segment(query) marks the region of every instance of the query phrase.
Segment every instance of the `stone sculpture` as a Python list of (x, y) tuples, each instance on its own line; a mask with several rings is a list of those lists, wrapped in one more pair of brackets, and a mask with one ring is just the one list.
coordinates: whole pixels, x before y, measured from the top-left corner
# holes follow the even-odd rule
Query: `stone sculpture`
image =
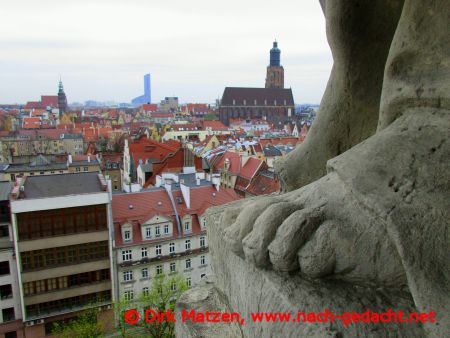
[(212, 210), (209, 217), (213, 225), (208, 230), (216, 288), (227, 296), (227, 306), (239, 312), (298, 310), (318, 311), (325, 307), (338, 311), (362, 311), (367, 308), (383, 311), (393, 308), (409, 311), (436, 312), (438, 323), (411, 324), (374, 324), (346, 326), (338, 323), (330, 325), (277, 325), (249, 323), (242, 328), (242, 335), (250, 337), (303, 337), (351, 337), (355, 336), (382, 337), (450, 337), (450, 16), (450, 0), (350, 0), (344, 1), (326, 0), (321, 2), (326, 18), (327, 34), (335, 63), (318, 115), (305, 142), (276, 166), (285, 194), (247, 200)]

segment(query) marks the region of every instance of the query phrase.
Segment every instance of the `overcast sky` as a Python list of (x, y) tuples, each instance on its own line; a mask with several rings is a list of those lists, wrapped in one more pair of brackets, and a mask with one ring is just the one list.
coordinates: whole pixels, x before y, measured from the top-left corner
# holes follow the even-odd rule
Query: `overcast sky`
[(0, 27), (0, 103), (23, 103), (29, 100), (38, 100), (41, 94), (56, 95), (58, 81), (61, 74), (69, 102), (91, 100), (126, 102), (143, 93), (143, 74), (152, 73), (152, 101), (156, 103), (166, 96), (178, 96), (181, 102), (212, 102), (222, 95), (225, 86), (263, 87), (273, 39), (277, 39), (281, 53), (281, 62), (285, 70), (285, 87), (292, 87), (296, 103), (319, 103), (324, 91), (332, 65), (332, 59), (326, 40), (324, 19), (318, 0), (223, 0), (52, 0), (2, 1)]

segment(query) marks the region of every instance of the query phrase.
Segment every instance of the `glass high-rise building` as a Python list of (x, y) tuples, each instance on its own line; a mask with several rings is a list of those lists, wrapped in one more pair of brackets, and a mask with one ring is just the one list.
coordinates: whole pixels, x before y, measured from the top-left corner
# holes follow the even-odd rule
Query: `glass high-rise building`
[(137, 97), (132, 100), (132, 104), (135, 105), (139, 105), (149, 103), (151, 103), (151, 79), (150, 74), (145, 74), (144, 77), (144, 95), (140, 96)]

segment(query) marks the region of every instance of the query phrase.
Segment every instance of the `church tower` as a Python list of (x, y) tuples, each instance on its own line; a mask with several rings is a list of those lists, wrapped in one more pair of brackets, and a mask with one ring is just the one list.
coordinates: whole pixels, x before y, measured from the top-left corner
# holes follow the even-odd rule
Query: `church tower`
[(277, 41), (273, 41), (273, 47), (270, 51), (270, 63), (267, 69), (266, 81), (265, 88), (284, 88), (284, 69), (280, 63), (280, 54), (281, 52), (277, 45)]
[(66, 112), (67, 108), (67, 100), (66, 95), (64, 91), (63, 86), (61, 79), (60, 79), (58, 88), (58, 103), (59, 115), (60, 117)]

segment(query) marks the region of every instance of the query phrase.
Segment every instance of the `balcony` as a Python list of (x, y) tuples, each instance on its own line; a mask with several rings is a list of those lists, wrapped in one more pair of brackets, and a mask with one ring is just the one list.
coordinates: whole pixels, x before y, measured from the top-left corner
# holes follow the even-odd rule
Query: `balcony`
[(70, 306), (66, 306), (56, 307), (50, 310), (34, 311), (30, 311), (27, 314), (26, 320), (29, 321), (61, 315), (74, 312), (85, 310), (88, 308), (99, 307), (106, 307), (110, 306), (112, 302), (110, 298), (104, 300), (100, 302), (96, 302), (95, 305), (92, 305), (92, 302), (87, 302), (83, 304), (75, 304)]

